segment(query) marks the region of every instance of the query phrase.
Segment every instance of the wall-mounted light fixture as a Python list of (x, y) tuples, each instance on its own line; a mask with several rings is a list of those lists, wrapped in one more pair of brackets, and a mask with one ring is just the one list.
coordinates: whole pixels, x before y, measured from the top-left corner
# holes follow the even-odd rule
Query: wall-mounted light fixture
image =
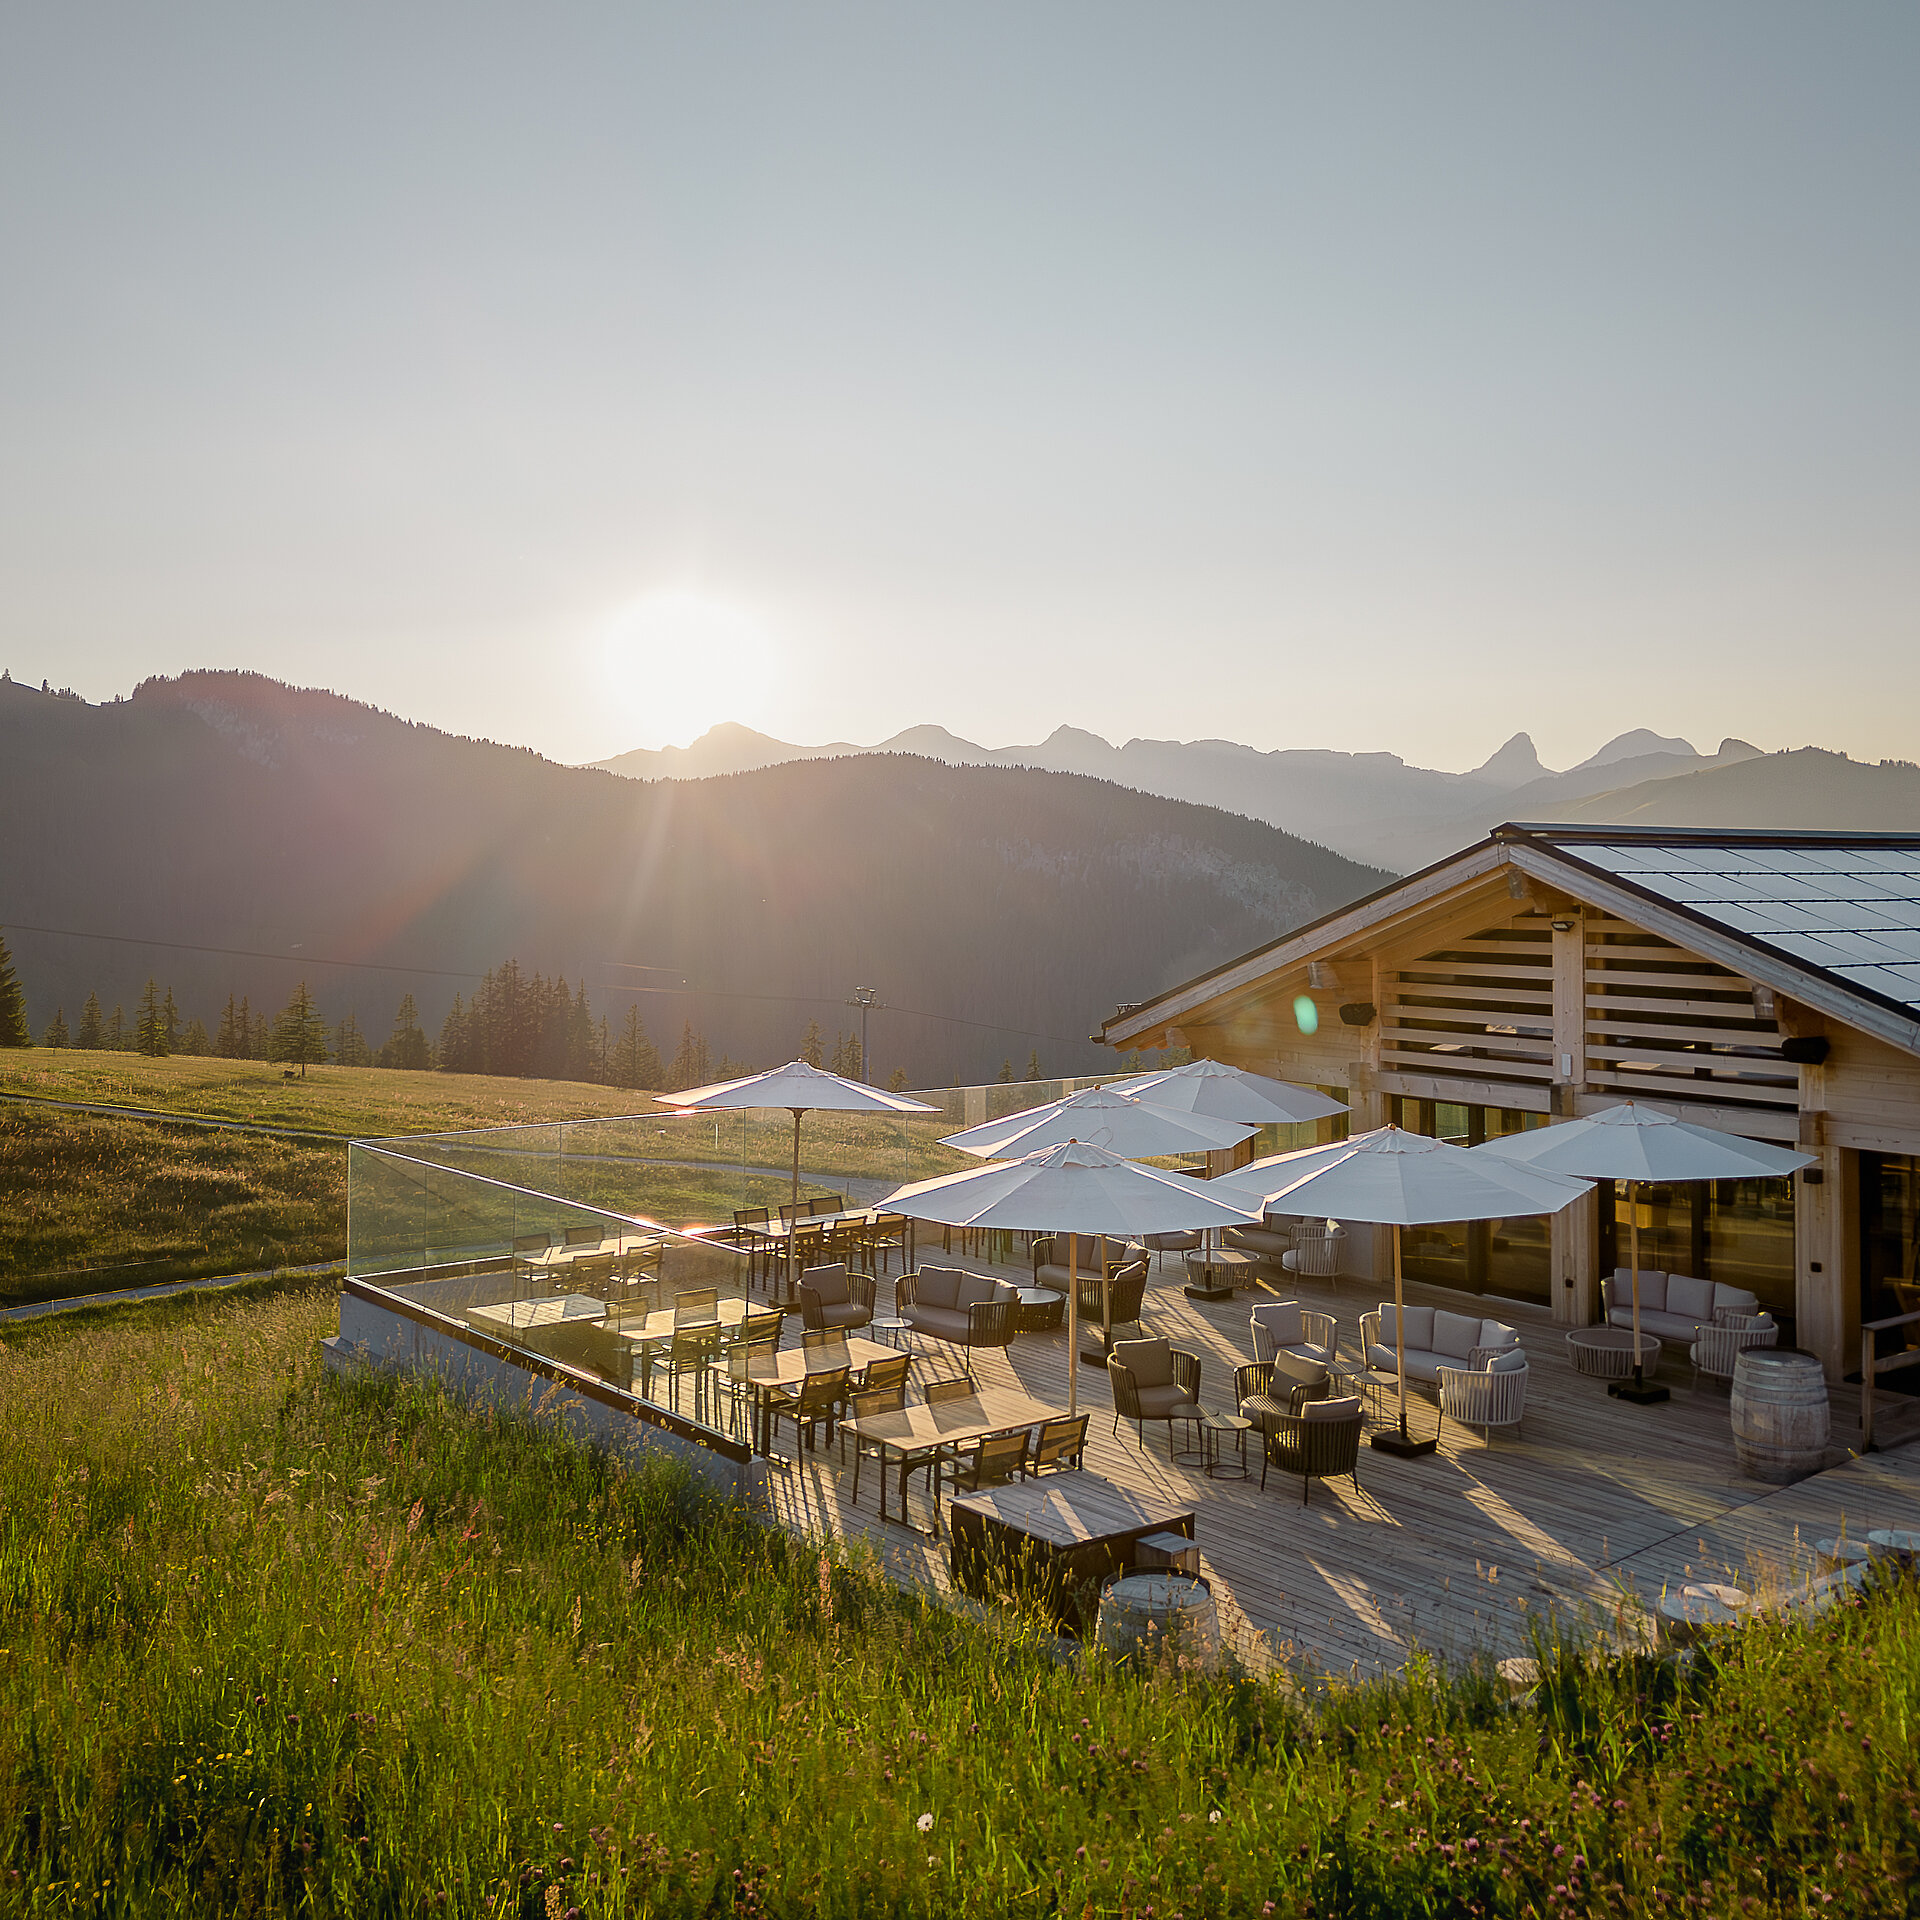
[(1554, 932), (1572, 932), (1575, 923), (1571, 918), (1561, 917), (1552, 920), (1551, 925)]

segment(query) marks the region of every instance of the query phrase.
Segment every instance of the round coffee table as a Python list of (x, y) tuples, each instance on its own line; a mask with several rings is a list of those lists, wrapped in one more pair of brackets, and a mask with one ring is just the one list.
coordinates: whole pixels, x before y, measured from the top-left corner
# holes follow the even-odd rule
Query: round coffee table
[(1249, 1286), (1263, 1267), (1263, 1257), (1242, 1249), (1227, 1248), (1204, 1252), (1190, 1252), (1184, 1258), (1189, 1281), (1183, 1290), (1188, 1298), (1208, 1302), (1231, 1300), (1237, 1287)]
[[(1199, 1422), (1201, 1438), (1203, 1470), (1208, 1477), (1248, 1478), (1250, 1470), (1246, 1458), (1247, 1435), (1254, 1425), (1251, 1419), (1238, 1413), (1208, 1411), (1203, 1413)], [(1223, 1460), (1221, 1456), (1222, 1436), (1233, 1435), (1237, 1446), (1237, 1460)]]
[[(1607, 1326), (1595, 1326), (1567, 1332), (1566, 1340), (1575, 1370), (1587, 1376), (1611, 1380), (1627, 1379), (1634, 1371), (1633, 1335), (1630, 1329)], [(1643, 1375), (1649, 1375), (1658, 1369), (1662, 1343), (1653, 1335), (1641, 1333), (1640, 1338), (1640, 1358)]]
[(1016, 1323), (1019, 1331), (1049, 1331), (1060, 1327), (1064, 1316), (1065, 1296), (1062, 1292), (1044, 1288), (1025, 1287), (1017, 1290), (1018, 1301)]
[(894, 1347), (904, 1349), (906, 1336), (910, 1330), (910, 1323), (903, 1319), (885, 1316), (877, 1316), (869, 1322), (867, 1331), (877, 1339), (882, 1339)]

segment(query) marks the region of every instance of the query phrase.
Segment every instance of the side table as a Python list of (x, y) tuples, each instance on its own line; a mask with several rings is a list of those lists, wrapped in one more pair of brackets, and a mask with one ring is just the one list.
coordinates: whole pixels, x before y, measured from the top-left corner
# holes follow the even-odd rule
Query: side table
[[(1249, 1469), (1246, 1456), (1247, 1435), (1255, 1423), (1240, 1413), (1209, 1412), (1202, 1413), (1199, 1423), (1201, 1439), (1203, 1469), (1207, 1477), (1249, 1478)], [(1234, 1435), (1237, 1451), (1237, 1461), (1222, 1460), (1220, 1439), (1224, 1435)]]

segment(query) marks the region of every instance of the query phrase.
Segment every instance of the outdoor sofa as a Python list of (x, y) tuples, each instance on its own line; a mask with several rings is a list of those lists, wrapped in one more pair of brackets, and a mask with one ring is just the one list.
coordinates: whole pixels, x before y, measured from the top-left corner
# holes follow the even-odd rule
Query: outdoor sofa
[(895, 1282), (896, 1313), (914, 1333), (968, 1349), (1010, 1346), (1017, 1327), (1018, 1290), (1005, 1282), (950, 1267), (924, 1266)]
[[(1698, 1329), (1723, 1324), (1726, 1316), (1751, 1317), (1758, 1315), (1757, 1295), (1744, 1289), (1658, 1270), (1642, 1270), (1639, 1277), (1640, 1331), (1666, 1340), (1692, 1344)], [(1612, 1326), (1631, 1329), (1633, 1323), (1631, 1270), (1617, 1267), (1607, 1284), (1607, 1320)]]
[(1069, 1241), (1078, 1242), (1074, 1265), (1079, 1277), (1100, 1279), (1105, 1271), (1147, 1259), (1147, 1247), (1098, 1235), (1070, 1235), (1063, 1233), (1036, 1237), (1032, 1244), (1032, 1287), (1066, 1292), (1070, 1283)]
[[(1404, 1344), (1407, 1382), (1439, 1386), (1442, 1368), (1474, 1371), (1524, 1369), (1528, 1361), (1514, 1328), (1496, 1320), (1421, 1306), (1407, 1307)], [(1395, 1310), (1391, 1302), (1361, 1316), (1361, 1344), (1368, 1366), (1377, 1372), (1398, 1375), (1395, 1347)]]

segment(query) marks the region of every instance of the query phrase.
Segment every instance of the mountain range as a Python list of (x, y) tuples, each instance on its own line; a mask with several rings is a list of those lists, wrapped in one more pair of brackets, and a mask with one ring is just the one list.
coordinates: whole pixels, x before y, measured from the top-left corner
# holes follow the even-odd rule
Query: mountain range
[(1685, 740), (1638, 729), (1620, 734), (1579, 765), (1559, 772), (1542, 766), (1529, 734), (1518, 733), (1480, 767), (1458, 774), (1415, 767), (1393, 754), (1257, 749), (1222, 740), (1183, 742), (1135, 738), (1120, 746), (1066, 725), (1036, 745), (986, 749), (935, 726), (917, 726), (868, 748), (846, 743), (800, 747), (730, 723), (714, 728), (688, 747), (633, 751), (595, 764), (609, 771), (642, 780), (698, 778), (788, 762), (882, 752), (924, 755), (954, 765), (1024, 766), (1075, 773), (1247, 815), (1372, 865), (1403, 873), (1445, 856), (1507, 820), (1623, 821), (1641, 824), (1806, 827), (1920, 827), (1920, 775), (1907, 763), (1864, 764), (1813, 747), (1772, 755), (1731, 737), (1706, 756)]
[(458, 992), (504, 961), (584, 983), (616, 1028), (633, 1003), (665, 1049), (690, 1020), (720, 1054), (763, 1066), (792, 1058), (810, 1017), (832, 1036), (857, 1024), (845, 1003), (855, 985), (874, 985), (889, 1006), (870, 1021), (875, 1076), (903, 1069), (914, 1086), (987, 1078), (1036, 1051), (1049, 1076), (1113, 1065), (1085, 1036), (1115, 1003), (1215, 964), (1383, 884), (1386, 874), (1245, 816), (1072, 773), (889, 753), (793, 762), (703, 780), (635, 782), (411, 723), (332, 693), (295, 689), (250, 673), (191, 673), (98, 705), (0, 680), (0, 924), (12, 946), (37, 1034), (61, 1005), (71, 1026), (88, 992), (132, 1010), (149, 974), (212, 1030), (229, 992), (272, 1012), (304, 976), (330, 1024), (351, 1009), (376, 1045), (408, 991), (431, 1034)]

